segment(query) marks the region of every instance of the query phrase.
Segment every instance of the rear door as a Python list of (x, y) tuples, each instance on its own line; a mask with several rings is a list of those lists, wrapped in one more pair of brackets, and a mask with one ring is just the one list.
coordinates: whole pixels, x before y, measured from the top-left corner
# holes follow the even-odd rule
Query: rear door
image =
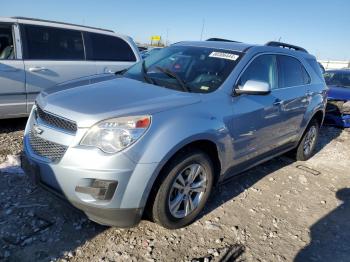
[[(16, 117), (26, 115), (26, 104), (25, 81), (24, 65), (21, 59), (21, 52), (18, 25), (11, 23), (0, 23), (0, 118)], [(17, 38), (18, 42), (15, 41)]]
[(24, 24), (21, 29), (22, 33), (25, 70), (26, 76), (26, 89), (28, 93), (28, 101), (27, 110), (30, 111), (37, 94), (44, 89), (66, 81), (91, 75), (96, 74), (96, 70), (94, 62), (90, 61), (86, 61), (86, 58), (82, 32), (75, 30), (52, 27)]
[(88, 32), (84, 32), (84, 40), (86, 45), (87, 55), (87, 60), (96, 62), (96, 68), (97, 74), (108, 73), (114, 73), (128, 68), (138, 61), (138, 55), (131, 46), (131, 44), (122, 38), (112, 35), (103, 34)]
[(282, 125), (280, 125), (277, 131), (281, 138), (280, 142), (282, 144), (295, 141), (299, 133), (301, 124), (308, 105), (307, 88), (311, 81), (311, 79), (303, 65), (297, 58), (286, 55), (277, 55), (278, 69), (278, 77), (279, 81), (278, 88), (272, 91), (273, 96), (276, 97), (276, 106), (281, 113)]

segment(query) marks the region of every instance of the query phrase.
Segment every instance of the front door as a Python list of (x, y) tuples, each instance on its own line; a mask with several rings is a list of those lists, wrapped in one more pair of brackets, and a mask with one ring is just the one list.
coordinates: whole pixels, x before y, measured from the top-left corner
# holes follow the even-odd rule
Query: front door
[[(250, 95), (246, 94), (234, 96), (232, 100), (233, 114), (231, 122), (230, 132), (232, 137), (233, 151), (233, 164), (237, 165), (253, 159), (263, 154), (268, 151), (273, 150), (279, 144), (280, 136), (279, 131), (281, 124), (281, 113), (278, 99), (273, 92), (266, 95)], [(249, 80), (261, 81), (269, 84), (271, 91), (277, 88), (278, 84), (277, 77), (277, 61), (275, 55), (259, 55), (251, 62), (243, 73), (238, 81), (238, 88), (243, 85)]]

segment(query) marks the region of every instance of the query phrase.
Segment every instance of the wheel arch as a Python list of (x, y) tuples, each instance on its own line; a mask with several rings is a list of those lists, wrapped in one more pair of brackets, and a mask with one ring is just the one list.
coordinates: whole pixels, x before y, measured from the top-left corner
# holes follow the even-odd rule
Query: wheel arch
[(302, 133), (301, 131), (298, 140), (298, 144), (299, 144), (303, 136), (311, 122), (315, 119), (318, 121), (320, 127), (323, 123), (323, 122), (325, 115), (325, 110), (320, 108), (316, 110), (315, 110), (312, 115), (309, 119), (305, 124), (302, 129)]
[(157, 169), (154, 175), (154, 180), (150, 181), (148, 186), (149, 190), (145, 190), (143, 198), (145, 202), (145, 210), (149, 211), (161, 182), (165, 178), (162, 176), (162, 172), (167, 166), (177, 155), (182, 153), (188, 150), (194, 149), (198, 149), (206, 153), (212, 161), (214, 170), (214, 185), (218, 182), (221, 174), (222, 166), (222, 161), (220, 155), (220, 151), (219, 147), (212, 139), (206, 138), (196, 138), (198, 139), (186, 140), (180, 143), (175, 147), (171, 150), (168, 153), (163, 159)]

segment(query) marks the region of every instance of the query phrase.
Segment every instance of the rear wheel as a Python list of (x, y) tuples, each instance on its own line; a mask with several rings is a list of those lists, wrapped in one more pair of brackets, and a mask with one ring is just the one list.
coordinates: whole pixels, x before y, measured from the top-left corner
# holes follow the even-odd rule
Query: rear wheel
[(304, 161), (309, 159), (310, 158), (315, 154), (315, 150), (317, 143), (319, 135), (319, 124), (316, 119), (313, 119), (309, 125), (302, 138), (300, 142), (296, 151), (296, 160), (300, 161)]
[(163, 174), (164, 178), (156, 194), (152, 209), (152, 216), (154, 221), (162, 226), (170, 229), (174, 229), (182, 227), (192, 222), (202, 210), (204, 207), (210, 194), (213, 184), (213, 166), (209, 157), (204, 153), (198, 150), (194, 150), (181, 155), (180, 154), (175, 157), (164, 171)]

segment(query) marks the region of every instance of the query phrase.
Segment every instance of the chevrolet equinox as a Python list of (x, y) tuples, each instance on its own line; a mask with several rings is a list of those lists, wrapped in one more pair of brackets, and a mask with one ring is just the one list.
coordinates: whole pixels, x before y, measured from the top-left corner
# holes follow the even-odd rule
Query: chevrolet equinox
[(46, 89), (38, 96), (26, 126), (24, 140), (23, 168), (34, 182), (53, 192), (62, 196), (97, 223), (122, 227), (135, 226), (146, 212), (154, 222), (171, 229), (182, 227), (192, 222), (203, 209), (215, 185), (269, 159), (290, 151), (301, 161), (309, 159), (314, 153), (325, 111), (327, 88), (315, 58), (301, 47), (277, 42), (270, 42), (264, 45), (252, 45), (231, 41), (209, 41), (176, 43), (137, 63), (129, 69), (118, 72), (114, 75), (95, 76)]

